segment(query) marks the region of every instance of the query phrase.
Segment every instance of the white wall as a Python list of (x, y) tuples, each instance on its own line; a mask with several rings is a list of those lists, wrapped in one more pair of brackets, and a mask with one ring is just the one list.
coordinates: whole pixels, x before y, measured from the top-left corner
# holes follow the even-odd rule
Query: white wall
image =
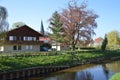
[(57, 49), (55, 50), (60, 51), (60, 46), (54, 46), (56, 45), (52, 46), (52, 49)]
[(31, 49), (26, 49), (26, 45), (21, 45), (21, 50), (13, 50), (13, 45), (5, 45), (4, 48), (4, 50), (2, 51), (7, 52), (39, 52), (40, 50), (40, 45), (31, 45), (34, 47)]
[(4, 46), (0, 46), (0, 51), (3, 52), (4, 50)]

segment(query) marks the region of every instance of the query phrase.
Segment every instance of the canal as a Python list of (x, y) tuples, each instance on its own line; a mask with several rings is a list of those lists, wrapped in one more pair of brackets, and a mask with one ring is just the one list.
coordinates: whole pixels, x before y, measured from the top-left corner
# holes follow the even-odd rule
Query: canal
[(45, 75), (42, 77), (41, 77), (38, 75), (34, 77), (22, 79), (20, 80), (109, 80), (113, 74), (118, 73), (116, 72), (120, 72), (120, 61), (115, 61), (113, 62), (104, 64), (100, 64), (98, 65), (92, 64), (88, 65), (80, 66), (75, 67), (60, 71), (52, 74), (46, 75)]

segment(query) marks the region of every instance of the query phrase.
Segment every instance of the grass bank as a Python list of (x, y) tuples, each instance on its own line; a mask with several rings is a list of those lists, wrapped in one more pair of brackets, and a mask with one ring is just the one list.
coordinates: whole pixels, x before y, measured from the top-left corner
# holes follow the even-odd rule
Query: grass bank
[(88, 59), (103, 57), (108, 58), (118, 56), (120, 56), (120, 51), (103, 51), (105, 52), (99, 51), (65, 51), (63, 52), (49, 52), (45, 53), (47, 52), (43, 53), (22, 53), (21, 55), (17, 53), (18, 55), (15, 54), (15, 55), (12, 54), (2, 56), (4, 55), (1, 55), (0, 58), (0, 69), (1, 73), (2, 71), (6, 71), (19, 70), (21, 69), (34, 67), (45, 66), (63, 66), (61, 65), (71, 66), (75, 65), (76, 62), (81, 64), (83, 62), (87, 60)]
[(120, 73), (117, 73), (111, 77), (110, 80), (120, 80)]

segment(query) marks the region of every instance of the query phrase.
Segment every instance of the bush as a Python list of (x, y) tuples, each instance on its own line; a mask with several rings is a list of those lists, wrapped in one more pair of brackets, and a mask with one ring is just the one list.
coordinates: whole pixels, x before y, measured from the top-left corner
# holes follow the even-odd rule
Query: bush
[(120, 73), (117, 73), (111, 77), (110, 80), (120, 80)]
[(86, 50), (95, 50), (95, 48), (93, 47), (84, 47), (86, 48), (81, 48), (79, 49)]
[(45, 47), (49, 49), (51, 48), (51, 44), (47, 43), (45, 43), (40, 47)]

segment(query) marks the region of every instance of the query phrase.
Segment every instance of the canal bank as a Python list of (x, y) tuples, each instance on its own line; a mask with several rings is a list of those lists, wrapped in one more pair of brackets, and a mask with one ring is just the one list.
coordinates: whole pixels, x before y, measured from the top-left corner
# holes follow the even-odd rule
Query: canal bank
[(34, 76), (39, 74), (40, 75), (44, 75), (52, 73), (58, 71), (69, 68), (69, 66), (50, 66), (48, 67), (37, 67), (29, 68), (18, 70), (11, 71), (5, 72), (1, 72), (0, 75), (0, 80), (10, 80), (22, 78)]
[(109, 61), (109, 62), (112, 61), (120, 59), (120, 56), (117, 57), (112, 57), (108, 59), (102, 57), (96, 58), (88, 59), (82, 63), (80, 64), (81, 63), (77, 63), (71, 66), (55, 66), (41, 67), (35, 67), (18, 70), (16, 70), (5, 72), (1, 72), (0, 75), (0, 80), (10, 80), (22, 78), (35, 76), (36, 75), (42, 75), (40, 76), (45, 75), (55, 72), (66, 69), (71, 68), (77, 66), (81, 66), (89, 64), (99, 64), (103, 63), (101, 64), (106, 63)]
[[(86, 58), (86, 57), (82, 60), (81, 57), (83, 57), (83, 55), (87, 56), (86, 55), (88, 54), (86, 53), (84, 54), (75, 54), (74, 56), (76, 57), (71, 56), (71, 54), (68, 55), (69, 54), (60, 56), (58, 56), (53, 55), (55, 56), (48, 56), (44, 58), (46, 59), (43, 60), (47, 60), (47, 57), (48, 57), (49, 61), (52, 62), (51, 64), (49, 63), (50, 65), (47, 64), (46, 66), (38, 67), (39, 66), (35, 67), (25, 68), (17, 70), (1, 71), (0, 74), (0, 80), (15, 79), (21, 78), (35, 76), (33, 75), (38, 75), (51, 74), (51, 73), (59, 71), (65, 69), (72, 67), (79, 66), (79, 65), (92, 64), (96, 64), (103, 63), (109, 60), (110, 61), (116, 60), (120, 59), (120, 56), (113, 54), (116, 56), (110, 56), (110, 53), (108, 57), (108, 53), (107, 56), (102, 56), (104, 55), (100, 56), (97, 56), (102, 54), (98, 54), (98, 52), (96, 57), (94, 53), (91, 54), (93, 54), (92, 56), (94, 55), (94, 57), (92, 57), (90, 56)], [(50, 58), (52, 57), (53, 59), (57, 58), (56, 60), (58, 61), (50, 61), (51, 60)], [(45, 56), (42, 56), (42, 57), (38, 57), (38, 59), (37, 60), (41, 59), (43, 57)], [(28, 62), (29, 64), (28, 59), (26, 63), (29, 65)], [(66, 61), (66, 56), (67, 56), (67, 60)], [(55, 66), (55, 65), (59, 65), (60, 66)], [(22, 59), (19, 57), (18, 57), (18, 58)], [(25, 60), (27, 58), (26, 56)], [(33, 63), (37, 62), (36, 61), (34, 62)], [(82, 55), (82, 56), (78, 56), (81, 55)], [(37, 58), (36, 56), (35, 59)], [(60, 61), (59, 58), (59, 57), (60, 57)], [(34, 58), (29, 58), (32, 59)], [(13, 64), (12, 66), (14, 67)], [(21, 63), (20, 61), (19, 63)], [(51, 65), (52, 64), (54, 65)]]
[(112, 76), (116, 73), (120, 72), (120, 61), (113, 61), (113, 62), (102, 64), (90, 64), (79, 66), (74, 67), (63, 70), (47, 75), (42, 76), (38, 75), (33, 77), (28, 78), (24, 78), (18, 79), (16, 80), (110, 80)]

